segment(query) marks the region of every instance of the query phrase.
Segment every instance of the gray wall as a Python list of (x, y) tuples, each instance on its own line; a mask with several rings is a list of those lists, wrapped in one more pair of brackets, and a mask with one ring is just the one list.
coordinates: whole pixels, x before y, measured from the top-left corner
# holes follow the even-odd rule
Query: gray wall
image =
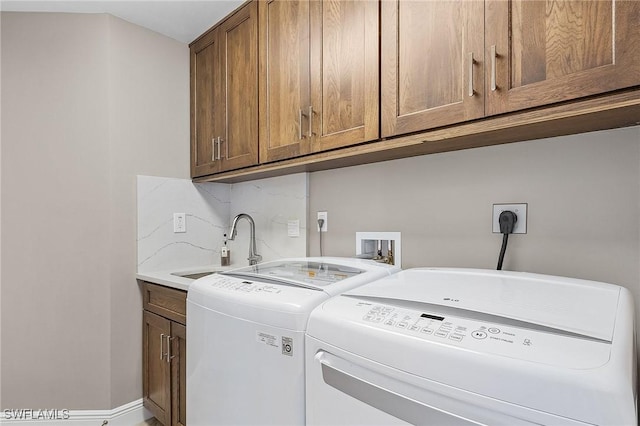
[[(640, 127), (627, 128), (418, 157), (310, 174), (310, 201), (309, 224), (315, 221), (317, 211), (328, 211), (329, 231), (324, 239), (325, 255), (354, 255), (356, 231), (402, 231), (403, 267), (436, 266), (495, 268), (501, 241), (501, 235), (491, 233), (492, 203), (529, 203), (528, 234), (510, 236), (503, 269), (559, 275), (609, 282), (628, 287), (634, 294), (640, 312)], [(309, 254), (318, 255), (318, 233), (310, 231)]]
[(73, 409), (110, 409), (141, 398), (141, 297), (136, 281), (136, 224), (135, 187), (137, 174), (188, 177), (189, 127), (188, 46), (106, 15), (18, 13), (1, 13), (2, 49), (2, 135), (1, 180), (2, 214), (0, 304), (2, 347), (1, 365), (2, 408), (55, 407)]

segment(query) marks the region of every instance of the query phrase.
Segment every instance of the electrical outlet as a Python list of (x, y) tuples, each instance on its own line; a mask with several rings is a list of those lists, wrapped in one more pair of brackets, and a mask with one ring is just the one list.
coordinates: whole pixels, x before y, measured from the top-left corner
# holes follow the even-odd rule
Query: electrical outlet
[(323, 219), (324, 221), (323, 225), (321, 230), (319, 224), (317, 227), (317, 232), (327, 232), (328, 230), (328, 213), (326, 212), (317, 212), (317, 219)]
[(173, 218), (173, 223), (174, 233), (185, 233), (186, 231), (186, 214), (184, 213), (174, 213)]
[(527, 234), (527, 213), (528, 203), (522, 203), (520, 204), (493, 204), (493, 212), (492, 233), (500, 233), (499, 218), (500, 214), (504, 211), (511, 211), (515, 213), (517, 217), (517, 220), (515, 224), (513, 234)]

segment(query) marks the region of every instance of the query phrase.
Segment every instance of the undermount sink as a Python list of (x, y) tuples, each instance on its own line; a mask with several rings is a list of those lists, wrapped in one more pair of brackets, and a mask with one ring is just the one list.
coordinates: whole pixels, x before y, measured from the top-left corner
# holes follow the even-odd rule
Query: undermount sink
[(195, 280), (218, 272), (219, 271), (206, 271), (208, 272), (192, 273), (171, 273), (171, 275), (173, 275), (184, 278), (191, 279)]

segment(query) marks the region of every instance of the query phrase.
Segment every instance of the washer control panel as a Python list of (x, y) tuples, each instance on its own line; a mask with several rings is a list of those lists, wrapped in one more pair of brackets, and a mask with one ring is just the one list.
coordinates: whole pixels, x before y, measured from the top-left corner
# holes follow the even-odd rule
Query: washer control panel
[[(419, 338), (435, 343), (451, 345), (462, 348), (552, 364), (563, 363), (574, 368), (587, 368), (606, 363), (609, 357), (610, 343), (534, 329), (525, 328), (502, 324), (491, 323), (479, 320), (440, 314), (432, 312), (423, 312), (399, 307), (360, 301), (355, 303), (361, 313), (359, 320), (373, 327)], [(577, 367), (576, 359), (584, 360), (584, 365)]]
[(252, 281), (219, 275), (209, 283), (210, 287), (231, 291), (250, 293), (253, 292), (276, 293), (282, 293), (282, 287), (264, 283), (257, 283)]

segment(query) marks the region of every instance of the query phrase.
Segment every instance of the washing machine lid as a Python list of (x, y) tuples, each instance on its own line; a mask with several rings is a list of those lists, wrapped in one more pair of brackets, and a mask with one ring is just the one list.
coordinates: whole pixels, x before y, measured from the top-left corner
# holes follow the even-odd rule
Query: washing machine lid
[(400, 268), (367, 260), (352, 258), (320, 257), (312, 257), (310, 258), (291, 258), (267, 262), (231, 270), (221, 273), (225, 275), (254, 279), (275, 284), (288, 285), (314, 290), (327, 292), (332, 295), (353, 288), (354, 284), (363, 284), (377, 278), (388, 275), (399, 270)]
[(520, 327), (587, 337), (608, 342), (612, 342), (620, 291), (620, 287), (597, 282), (516, 272), (462, 269), (416, 268), (407, 270), (370, 284), (344, 293), (348, 295), (376, 299), (384, 299), (407, 306), (418, 305), (422, 308), (429, 308), (430, 312), (452, 315), (474, 319), (482, 319)]

